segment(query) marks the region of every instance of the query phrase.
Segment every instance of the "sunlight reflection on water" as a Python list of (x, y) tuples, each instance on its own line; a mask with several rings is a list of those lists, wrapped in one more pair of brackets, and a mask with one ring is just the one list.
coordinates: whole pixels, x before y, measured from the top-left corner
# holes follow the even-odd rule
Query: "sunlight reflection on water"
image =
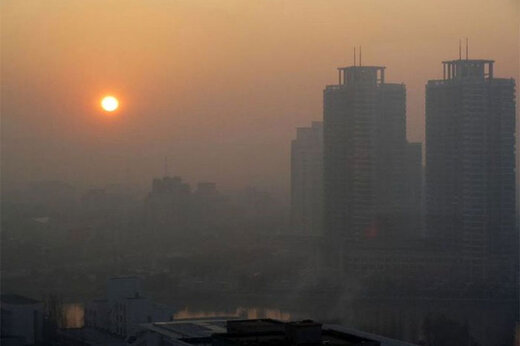
[(268, 318), (276, 319), (285, 321), (290, 320), (291, 316), (289, 313), (276, 309), (256, 307), (238, 307), (234, 310), (229, 311), (198, 311), (192, 310), (188, 307), (186, 307), (174, 314), (174, 319), (197, 318), (224, 316), (247, 318), (247, 319)]
[[(183, 309), (178, 311), (173, 315), (174, 319), (201, 318), (208, 318), (220, 316), (237, 317), (247, 319), (268, 318), (286, 321), (290, 320), (291, 316), (289, 312), (284, 312), (278, 309), (257, 307), (238, 307), (233, 310), (215, 311), (209, 311), (193, 310), (189, 307), (184, 307)], [(74, 303), (63, 305), (64, 328), (80, 328), (84, 326), (84, 304)]]
[(64, 304), (63, 309), (64, 328), (80, 328), (84, 326), (84, 308), (83, 304), (74, 303), (70, 304)]

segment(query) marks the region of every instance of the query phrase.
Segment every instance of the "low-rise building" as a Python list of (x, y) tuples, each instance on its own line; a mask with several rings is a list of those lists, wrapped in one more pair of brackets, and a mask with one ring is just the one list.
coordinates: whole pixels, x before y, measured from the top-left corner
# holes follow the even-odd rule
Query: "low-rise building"
[(39, 301), (26, 297), (14, 294), (2, 294), (0, 303), (1, 311), (1, 340), (0, 344), (5, 345), (35, 345), (42, 341), (43, 313), (43, 303)]
[(92, 328), (105, 331), (111, 334), (124, 338), (137, 332), (140, 324), (149, 322), (171, 320), (173, 315), (173, 310), (161, 305), (154, 303), (144, 296), (141, 287), (141, 280), (137, 277), (118, 277), (109, 280), (107, 286), (107, 296), (103, 299), (98, 299), (88, 302), (85, 307), (85, 328)]
[(229, 319), (225, 317), (220, 318), (180, 320), (171, 322), (165, 322), (142, 324), (142, 330), (136, 336), (128, 339), (128, 345), (164, 346), (169, 345), (211, 345), (215, 346), (244, 345), (252, 346), (259, 345), (342, 345), (385, 346), (404, 346), (412, 344), (334, 325), (326, 325), (310, 320), (286, 322), (270, 319), (255, 319), (247, 320)]

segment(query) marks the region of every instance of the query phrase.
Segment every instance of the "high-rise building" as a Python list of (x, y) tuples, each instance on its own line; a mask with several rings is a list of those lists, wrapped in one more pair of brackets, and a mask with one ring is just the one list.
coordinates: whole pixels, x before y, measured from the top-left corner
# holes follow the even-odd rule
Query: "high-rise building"
[(416, 142), (409, 142), (406, 147), (406, 178), (405, 191), (407, 203), (406, 210), (408, 213), (408, 221), (409, 219), (408, 230), (410, 236), (423, 236), (424, 234), (423, 216), (424, 204), (423, 200), (424, 170), (422, 161), (423, 157), (422, 150), (422, 143)]
[(4, 345), (38, 345), (42, 344), (43, 334), (43, 326), (44, 306), (42, 302), (34, 300), (30, 298), (14, 294), (3, 294), (0, 296), (1, 320), (1, 325), (0, 344)]
[(339, 81), (337, 85), (328, 85), (324, 91), (324, 225), (327, 236), (362, 240), (368, 238), (399, 237), (406, 228), (404, 220), (407, 195), (406, 186), (406, 92), (404, 84), (385, 83), (385, 67), (375, 66), (352, 66), (339, 68)]
[(323, 204), (323, 188), (322, 184), (323, 168), (323, 122), (312, 122), (312, 127), (303, 127), (297, 128), (297, 137), (292, 141), (291, 148), (291, 222), (294, 233), (309, 235), (321, 235), (323, 226), (322, 214)]
[[(515, 263), (518, 249), (518, 232), (515, 217), (515, 80), (493, 77), (493, 60), (476, 60), (460, 59), (443, 62), (444, 73), (442, 80), (430, 80), (426, 86), (426, 148), (427, 232), (430, 237), (437, 240), (442, 246), (453, 246), (455, 251), (461, 253), (473, 278), (483, 275), (484, 261), (489, 256), (505, 259), (507, 263)], [(516, 275), (515, 265), (510, 267), (504, 274)]]

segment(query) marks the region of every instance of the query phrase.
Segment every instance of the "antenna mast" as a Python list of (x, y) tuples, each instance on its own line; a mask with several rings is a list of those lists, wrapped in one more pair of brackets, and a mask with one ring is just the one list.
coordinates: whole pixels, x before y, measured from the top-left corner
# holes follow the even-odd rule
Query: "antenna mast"
[(356, 66), (356, 48), (354, 45), (354, 54), (353, 59), (354, 57), (353, 62), (354, 60), (354, 66)]
[(362, 66), (362, 48), (363, 47), (359, 46), (359, 66)]
[(468, 39), (466, 36), (466, 60), (468, 60), (468, 50), (469, 52), (468, 43)]

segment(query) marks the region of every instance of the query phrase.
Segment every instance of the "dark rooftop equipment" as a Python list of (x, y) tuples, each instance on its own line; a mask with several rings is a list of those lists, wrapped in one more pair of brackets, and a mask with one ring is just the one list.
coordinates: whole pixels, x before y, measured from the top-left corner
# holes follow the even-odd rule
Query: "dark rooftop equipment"
[(253, 320), (231, 320), (227, 322), (227, 331), (232, 334), (249, 333), (279, 332), (285, 332), (285, 324), (282, 322), (270, 319), (255, 319)]
[(314, 344), (321, 344), (322, 338), (322, 324), (315, 322), (311, 320), (304, 320), (300, 321), (290, 322), (285, 325), (286, 336), (288, 340), (291, 344), (297, 345)]

